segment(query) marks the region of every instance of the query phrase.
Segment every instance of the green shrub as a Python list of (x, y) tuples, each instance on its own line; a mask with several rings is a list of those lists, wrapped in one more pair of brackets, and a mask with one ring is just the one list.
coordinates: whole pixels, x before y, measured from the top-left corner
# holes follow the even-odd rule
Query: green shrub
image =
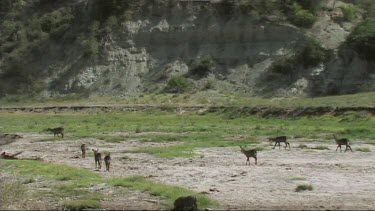
[(341, 9), (344, 15), (345, 20), (348, 21), (353, 21), (356, 17), (357, 10), (356, 6), (351, 4), (347, 4), (347, 5), (341, 7)]
[(288, 79), (288, 80), (292, 80), (295, 74), (294, 74), (297, 69), (298, 65), (296, 56), (292, 56), (288, 57), (283, 57), (275, 61), (270, 68), (270, 72), (266, 79), (268, 80), (281, 79), (285, 77), (289, 78)]
[(164, 92), (171, 93), (182, 93), (186, 92), (190, 89), (192, 85), (185, 77), (181, 76), (174, 76), (169, 80), (167, 85), (164, 89)]
[(294, 190), (297, 192), (303, 191), (306, 190), (312, 191), (313, 189), (314, 188), (310, 185), (298, 185), (296, 189)]
[(57, 27), (58, 28), (62, 26), (67, 24), (69, 25), (73, 22), (74, 18), (74, 17), (70, 12), (69, 10), (65, 9), (62, 9), (49, 13), (45, 15), (41, 18), (41, 28), (43, 31), (48, 33), (52, 31), (53, 30), (58, 31)]
[(313, 25), (316, 20), (316, 19), (315, 15), (308, 10), (302, 8), (302, 7), (295, 3), (293, 6), (293, 16), (291, 19), (292, 23), (300, 27), (309, 28)]
[(83, 49), (84, 55), (87, 57), (94, 57), (99, 54), (99, 43), (95, 37), (90, 37), (89, 39), (83, 40), (81, 44)]
[(302, 177), (293, 177), (289, 179), (295, 181), (300, 180), (306, 180), (306, 178)]
[(321, 7), (321, 2), (324, 0), (297, 0), (298, 4), (302, 6), (304, 9), (308, 10), (313, 13), (315, 14)]
[(327, 53), (325, 49), (321, 46), (319, 42), (314, 39), (309, 39), (305, 47), (300, 55), (299, 60), (303, 61), (303, 65), (306, 69), (308, 67), (315, 66), (321, 63), (326, 59), (327, 55)]
[(189, 70), (189, 75), (201, 77), (204, 77), (208, 75), (213, 69), (215, 65), (215, 63), (211, 57), (208, 57), (204, 58), (200, 61), (199, 62), (197, 66)]
[(364, 21), (357, 26), (349, 36), (348, 40), (348, 44), (354, 47), (355, 51), (361, 56), (368, 60), (370, 60), (374, 61), (375, 59), (375, 18), (371, 18)]

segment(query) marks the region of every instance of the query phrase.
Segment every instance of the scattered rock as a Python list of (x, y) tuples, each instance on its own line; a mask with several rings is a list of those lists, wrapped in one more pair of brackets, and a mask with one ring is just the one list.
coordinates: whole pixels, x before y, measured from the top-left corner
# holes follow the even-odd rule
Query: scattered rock
[(150, 202), (153, 203), (160, 203), (156, 200), (146, 199), (144, 201)]
[(138, 167), (129, 167), (130, 170), (138, 170), (140, 168)]
[(210, 188), (209, 191), (214, 192), (221, 192), (216, 188)]

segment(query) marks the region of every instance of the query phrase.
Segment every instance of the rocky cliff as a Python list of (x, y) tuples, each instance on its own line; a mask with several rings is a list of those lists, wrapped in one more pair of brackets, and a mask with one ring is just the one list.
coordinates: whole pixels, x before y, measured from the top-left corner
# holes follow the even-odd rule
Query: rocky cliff
[[(143, 93), (174, 92), (190, 92), (194, 93), (208, 90), (218, 93), (235, 93), (252, 95), (275, 96), (320, 95), (348, 93), (373, 89), (374, 61), (370, 58), (363, 57), (347, 41), (351, 33), (364, 18), (366, 11), (358, 9), (353, 20), (346, 20), (341, 8), (354, 4), (338, 1), (319, 1), (318, 9), (314, 11), (316, 18), (311, 26), (298, 26), (291, 11), (309, 11), (298, 6), (298, 1), (270, 1), (266, 3), (259, 1), (168, 1), (164, 0), (134, 1), (75, 0), (63, 1), (41, 0), (29, 1), (17, 0), (18, 4), (12, 3), (7, 4), (8, 10), (1, 12), (1, 28), (0, 95), (18, 94), (55, 95), (71, 93), (85, 93), (89, 95), (138, 95)], [(180, 86), (186, 82), (186, 89), (167, 88), (171, 86)]]

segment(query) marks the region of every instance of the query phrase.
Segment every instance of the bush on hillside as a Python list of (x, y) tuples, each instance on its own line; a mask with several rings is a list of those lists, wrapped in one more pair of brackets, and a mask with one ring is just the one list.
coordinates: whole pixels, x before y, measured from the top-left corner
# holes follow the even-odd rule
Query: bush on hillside
[(182, 93), (186, 92), (190, 89), (192, 85), (185, 77), (181, 76), (174, 76), (169, 80), (167, 85), (164, 89), (164, 92), (169, 93)]
[(357, 10), (356, 6), (351, 4), (347, 4), (347, 5), (341, 7), (341, 9), (344, 15), (345, 20), (347, 21), (351, 21), (355, 20), (356, 16)]
[(300, 27), (309, 28), (313, 25), (316, 20), (316, 18), (314, 14), (308, 10), (304, 9), (299, 5), (295, 3), (293, 6), (293, 16), (291, 19), (292, 23)]
[(214, 60), (209, 57), (202, 59), (196, 66), (189, 70), (189, 75), (200, 77), (206, 77), (213, 69), (215, 65), (215, 64)]
[(371, 18), (364, 21), (357, 26), (350, 35), (348, 39), (348, 43), (353, 46), (355, 50), (359, 55), (368, 60), (374, 61), (375, 59), (375, 18)]
[(299, 57), (299, 59), (303, 64), (303, 65), (305, 68), (315, 66), (323, 62), (326, 58), (328, 53), (327, 52), (321, 45), (319, 42), (314, 39), (309, 39), (308, 42), (305, 47), (301, 53)]
[(288, 77), (289, 80), (292, 80), (295, 72), (298, 67), (298, 63), (297, 58), (296, 56), (291, 56), (289, 57), (283, 57), (275, 61), (270, 68), (271, 71), (269, 75), (268, 79), (275, 79), (284, 76)]

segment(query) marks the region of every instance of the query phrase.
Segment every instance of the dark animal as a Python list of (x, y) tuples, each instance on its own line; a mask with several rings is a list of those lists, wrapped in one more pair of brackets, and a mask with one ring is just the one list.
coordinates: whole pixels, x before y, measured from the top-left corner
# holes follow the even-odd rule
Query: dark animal
[(287, 137), (285, 136), (280, 136), (278, 137), (272, 138), (268, 138), (269, 141), (271, 141), (275, 142), (274, 148), (273, 148), (274, 150), (277, 144), (279, 147), (280, 150), (280, 143), (283, 142), (285, 143), (285, 149), (286, 149), (288, 145), (290, 150), (290, 145), (288, 141), (287, 142)]
[(349, 144), (349, 140), (345, 138), (338, 139), (335, 134), (334, 136), (333, 134), (333, 138), (334, 138), (337, 145), (338, 145), (336, 149), (336, 153), (337, 151), (337, 150), (340, 146), (340, 152), (342, 151), (341, 146), (341, 145), (345, 145), (346, 147), (345, 152), (346, 152), (348, 148), (352, 151), (350, 152), (353, 152), (352, 149)]
[(86, 146), (87, 145), (83, 144), (81, 145), (82, 157), (83, 158), (85, 158), (86, 150)]
[(63, 134), (64, 130), (64, 128), (63, 127), (59, 127), (55, 128), (48, 128), (45, 130), (53, 132), (55, 137), (57, 135), (58, 137), (60, 133), (61, 134), (61, 138), (65, 137), (64, 136), (64, 132)]
[(106, 167), (106, 171), (108, 171), (108, 173), (110, 168), (111, 162), (111, 157), (109, 152), (104, 158), (104, 160)]
[(92, 149), (94, 152), (95, 164), (95, 168), (101, 169), (101, 165), (102, 159), (101, 153), (97, 152), (100, 150), (96, 149)]
[(240, 145), (241, 151), (244, 155), (245, 153), (246, 158), (247, 156), (246, 166), (248, 162), (250, 166), (250, 163), (249, 158), (252, 157), (255, 159), (255, 165), (257, 165), (257, 151), (255, 150), (246, 150), (242, 147)]
[(197, 200), (195, 196), (188, 196), (184, 197), (180, 197), (176, 199), (174, 203), (174, 207), (172, 211), (182, 211), (180, 210), (189, 211), (197, 211), (198, 209), (197, 204)]

